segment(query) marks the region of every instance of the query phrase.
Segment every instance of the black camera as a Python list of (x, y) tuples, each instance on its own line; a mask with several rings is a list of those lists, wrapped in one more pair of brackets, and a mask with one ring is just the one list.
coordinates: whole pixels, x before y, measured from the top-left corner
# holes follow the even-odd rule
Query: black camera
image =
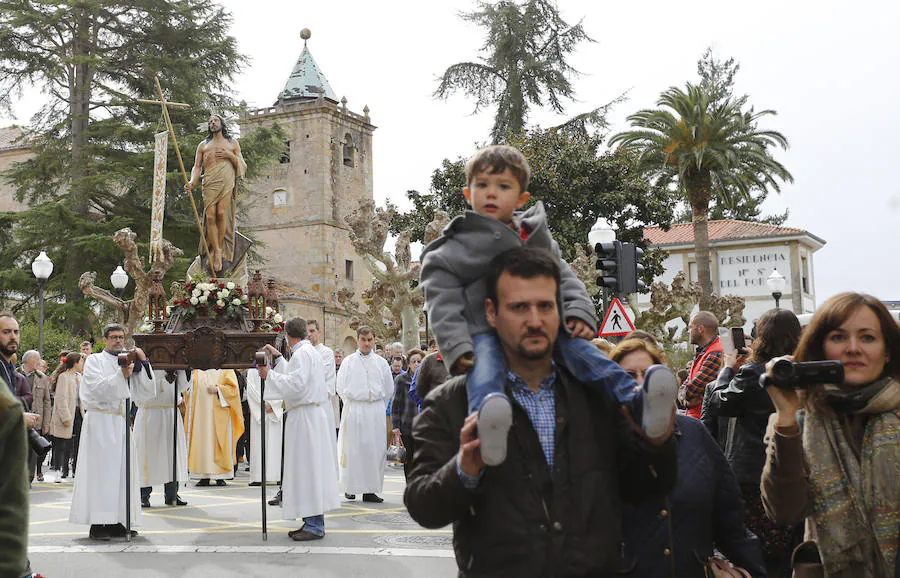
[(29, 429), (28, 432), (29, 444), (32, 451), (37, 455), (38, 459), (42, 462), (46, 455), (52, 447), (52, 443), (42, 436), (34, 429)]
[(783, 389), (804, 388), (818, 384), (841, 384), (844, 379), (844, 369), (840, 361), (823, 361), (795, 362), (785, 359), (776, 361), (772, 368), (772, 381), (775, 386)]

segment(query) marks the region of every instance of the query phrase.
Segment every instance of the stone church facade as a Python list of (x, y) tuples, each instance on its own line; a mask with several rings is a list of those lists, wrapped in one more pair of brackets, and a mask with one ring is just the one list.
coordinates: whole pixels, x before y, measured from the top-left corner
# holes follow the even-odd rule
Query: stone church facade
[(264, 278), (274, 278), (282, 290), (281, 301), (286, 315), (319, 320), (326, 342), (331, 347), (355, 348), (355, 331), (349, 327), (349, 318), (337, 302), (337, 292), (343, 288), (353, 289), (358, 298), (370, 285), (372, 277), (351, 245), (348, 227), (343, 220), (364, 201), (373, 198), (372, 137), (374, 129), (366, 107), (362, 114), (349, 111), (345, 99), (338, 100), (305, 44), (303, 50), (275, 104), (270, 107), (251, 110), (240, 121), (242, 135), (257, 128), (278, 123), (286, 135), (285, 150), (279, 162), (248, 187), (250, 191), (242, 201), (243, 210), (237, 226), (262, 245), (257, 251), (267, 259), (261, 266)]

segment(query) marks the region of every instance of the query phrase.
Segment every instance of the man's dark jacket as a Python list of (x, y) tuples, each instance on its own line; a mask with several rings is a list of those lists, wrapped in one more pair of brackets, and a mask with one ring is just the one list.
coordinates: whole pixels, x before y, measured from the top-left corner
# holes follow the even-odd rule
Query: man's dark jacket
[(459, 477), (456, 462), (461, 429), (468, 410), (464, 375), (454, 379), (430, 392), (413, 426), (416, 450), (404, 497), (410, 515), (425, 528), (437, 528), (453, 523), (455, 553), (460, 576), (526, 577), (549, 576), (613, 576), (618, 564), (620, 541), (620, 498), (636, 503), (645, 498), (664, 495), (674, 484), (678, 465), (673, 439), (657, 449), (645, 446), (614, 404), (576, 384), (566, 371), (560, 367), (556, 384), (556, 443), (554, 472), (550, 472), (536, 433), (525, 411), (513, 401), (513, 426), (510, 431), (507, 458), (501, 466), (486, 468), (476, 490), (465, 489)]

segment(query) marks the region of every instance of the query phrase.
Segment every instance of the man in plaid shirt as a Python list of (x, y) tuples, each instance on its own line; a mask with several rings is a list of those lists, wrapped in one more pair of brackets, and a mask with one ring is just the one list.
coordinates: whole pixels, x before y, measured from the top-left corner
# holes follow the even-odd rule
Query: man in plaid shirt
[(678, 400), (686, 408), (688, 416), (700, 419), (703, 399), (708, 385), (716, 381), (719, 372), (723, 366), (723, 349), (718, 334), (718, 320), (714, 314), (708, 311), (699, 311), (692, 316), (688, 327), (690, 342), (698, 347), (697, 351), (691, 366), (688, 378), (682, 385), (679, 391)]

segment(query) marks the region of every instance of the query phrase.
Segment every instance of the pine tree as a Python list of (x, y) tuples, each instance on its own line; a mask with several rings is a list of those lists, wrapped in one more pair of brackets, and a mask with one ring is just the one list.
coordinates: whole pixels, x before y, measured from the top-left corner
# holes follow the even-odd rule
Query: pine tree
[[(20, 308), (27, 307), (36, 289), (27, 266), (40, 250), (46, 250), (56, 266), (48, 285), (49, 315), (85, 332), (90, 309), (76, 285), (83, 270), (111, 271), (122, 258), (109, 236), (116, 230), (129, 225), (145, 243), (149, 237), (154, 132), (165, 130), (159, 105), (139, 104), (136, 99), (158, 99), (154, 77), (158, 77), (168, 100), (191, 104), (189, 109), (171, 107), (169, 113), (189, 171), (195, 148), (206, 132), (198, 128), (213, 111), (239, 113), (240, 107), (230, 94), (230, 82), (247, 60), (238, 52), (236, 40), (228, 34), (232, 16), (210, 0), (136, 0), (126, 3), (104, 0), (0, 0), (0, 106), (9, 109), (22, 90), (32, 85), (42, 87), (48, 101), (32, 121), (27, 140), (35, 155), (2, 175), (15, 186), (17, 197), (29, 205), (28, 211), (0, 216), (3, 241), (0, 257), (0, 299), (16, 296)], [(170, 140), (165, 236), (189, 255), (195, 254), (199, 235)], [(277, 129), (256, 131), (241, 142), (251, 177), (281, 152), (283, 138)], [(183, 274), (186, 262), (170, 271), (171, 276)]]

